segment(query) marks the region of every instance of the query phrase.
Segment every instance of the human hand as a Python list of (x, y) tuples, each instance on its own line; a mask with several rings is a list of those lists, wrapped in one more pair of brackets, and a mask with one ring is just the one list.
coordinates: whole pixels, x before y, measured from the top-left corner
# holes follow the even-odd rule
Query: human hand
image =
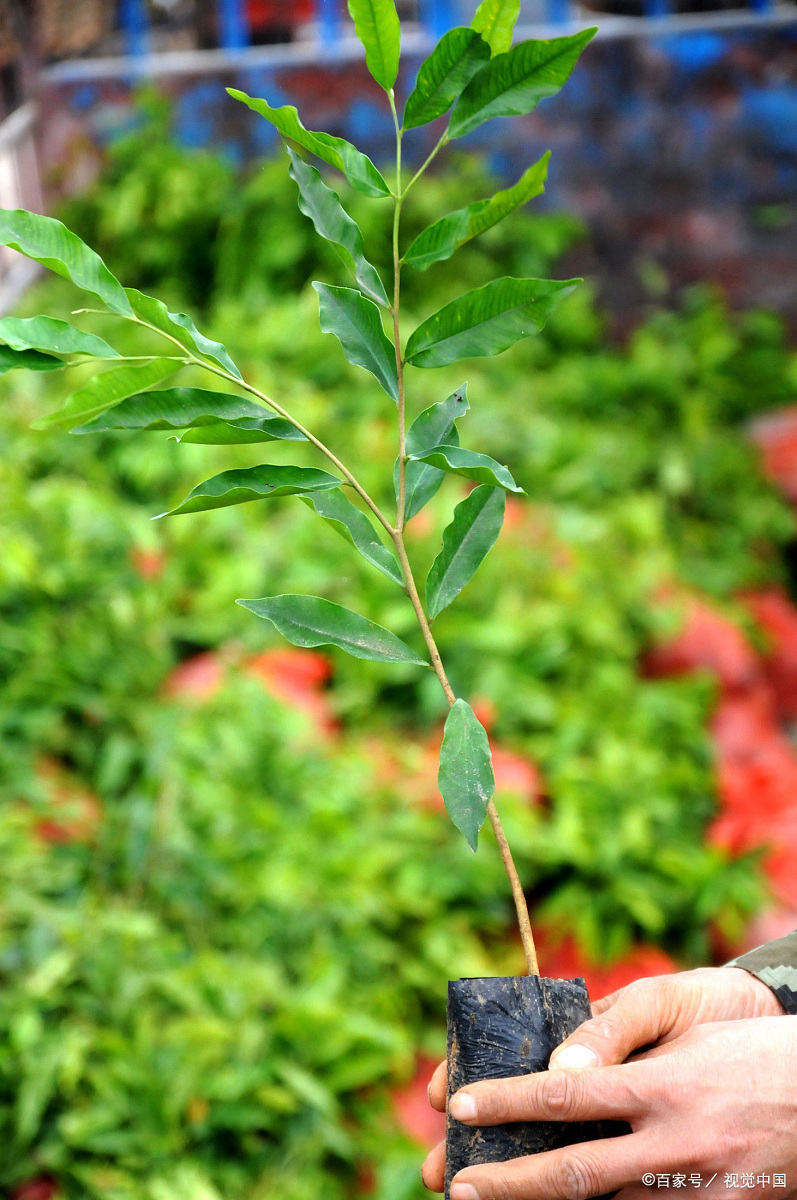
[[(470, 1127), (533, 1120), (581, 1121), (599, 1119), (624, 1120), (631, 1125), (631, 1134), (563, 1148), (507, 1162), (467, 1168), (454, 1178), (450, 1200), (581, 1200), (618, 1189), (621, 1200), (650, 1200), (650, 1190), (641, 1182), (644, 1174), (701, 1175), (704, 1187), (711, 1179), (711, 1200), (732, 1200), (760, 1196), (772, 1190), (760, 1181), (752, 1189), (725, 1180), (726, 1175), (762, 1177), (785, 1174), (784, 1200), (797, 1195), (797, 1022), (766, 1017), (695, 1025), (678, 1038), (621, 1065), (548, 1071), (518, 1077), (470, 1084), (450, 1099), (450, 1114)], [(444, 1190), (444, 1148), (442, 1144), (430, 1153), (423, 1168), (424, 1183), (433, 1191)]]
[(593, 1018), (583, 1024), (552, 1052), (550, 1068), (587, 1067), (622, 1063), (635, 1050), (672, 1041), (697, 1024), (783, 1014), (783, 1008), (772, 990), (749, 972), (740, 968), (723, 967), (699, 969), (639, 980), (592, 1004)]

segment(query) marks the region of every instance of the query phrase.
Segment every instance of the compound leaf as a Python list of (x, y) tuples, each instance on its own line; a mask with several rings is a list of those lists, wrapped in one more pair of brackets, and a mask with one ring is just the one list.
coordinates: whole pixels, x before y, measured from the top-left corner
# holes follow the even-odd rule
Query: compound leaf
[(480, 33), (483, 38), (489, 45), (493, 55), (501, 54), (509, 50), (512, 44), (513, 31), (520, 14), (520, 0), (482, 0), (478, 7), (472, 22), (472, 28)]
[(506, 497), (504, 489), (482, 485), (473, 490), (455, 509), (453, 520), (443, 533), (443, 548), (431, 567), (426, 584), (426, 598), (430, 617), (434, 618), (453, 601), (470, 581), (496, 541), (503, 525)]
[(452, 473), (495, 487), (499, 487), (518, 494), (525, 494), (522, 488), (517, 485), (508, 469), (489, 456), (454, 445), (441, 445), (412, 457), (420, 461), (437, 467), (443, 471)]
[(159, 517), (217, 509), (263, 499), (300, 494), (320, 489), (330, 489), (339, 486), (339, 479), (319, 469), (267, 464), (253, 467), (226, 471), (198, 485), (179, 506)]
[(355, 290), (314, 282), (313, 286), (319, 296), (321, 331), (336, 335), (348, 361), (371, 372), (385, 390), (394, 400), (398, 401), (398, 374), (394, 346), (385, 335), (378, 307)]
[(421, 66), (414, 89), (407, 101), (403, 122), (405, 129), (415, 128), (426, 124), (446, 113), (473, 77), (490, 58), (490, 47), (475, 30), (458, 26), (445, 34), (432, 53)]
[(389, 307), (389, 301), (382, 281), (377, 271), (365, 257), (362, 233), (356, 223), (345, 211), (336, 192), (325, 184), (319, 172), (288, 147), (290, 162), (290, 174), (298, 186), (300, 195), (299, 208), (313, 223), (319, 235), (342, 249), (352, 266), (357, 283), (364, 294), (385, 307)]
[(44, 351), (54, 354), (84, 354), (103, 359), (119, 358), (120, 354), (100, 337), (82, 331), (65, 321), (45, 316), (38, 316), (30, 318), (7, 317), (0, 320), (0, 341), (17, 351), (30, 350)]
[(390, 189), (382, 176), (370, 159), (345, 140), (323, 132), (311, 132), (305, 128), (298, 116), (297, 109), (291, 105), (273, 109), (265, 100), (251, 97), (236, 88), (227, 88), (229, 94), (269, 121), (282, 134), (343, 173), (353, 188), (372, 198), (383, 198), (391, 195)]
[(363, 558), (378, 570), (400, 586), (405, 585), (396, 557), (380, 540), (367, 516), (348, 499), (340, 488), (299, 497), (324, 520), (356, 548)]
[[(455, 422), (469, 410), (467, 383), (463, 385), (443, 401), (431, 406), (419, 415), (408, 431), (406, 439), (406, 450), (408, 455), (417, 454), (442, 444), (459, 444), (459, 436)], [(438, 491), (445, 477), (445, 472), (420, 461), (409, 460), (406, 465), (405, 482), (405, 519), (410, 521)], [(399, 465), (397, 460), (394, 469), (394, 485), (397, 498), (399, 483)]]
[(77, 286), (97, 296), (113, 311), (121, 315), (131, 316), (131, 308), (122, 286), (97, 254), (58, 220), (23, 210), (0, 210), (0, 245), (7, 245), (72, 282)]
[(557, 93), (568, 79), (582, 51), (598, 30), (592, 28), (573, 35), (553, 39), (526, 41), (495, 57), (474, 77), (461, 96), (452, 114), (449, 131), (451, 137), (461, 137), (473, 131), (486, 121), (492, 118), (527, 114), (535, 109), (540, 101)]
[(75, 434), (95, 433), (109, 430), (168, 431), (187, 431), (181, 440), (217, 445), (281, 440), (306, 441), (304, 435), (289, 422), (243, 397), (201, 389), (184, 387), (160, 390), (131, 396), (114, 408), (91, 421), (71, 431)]
[(298, 595), (284, 595), (275, 597), (253, 600), (237, 600), (239, 604), (256, 615), (272, 622), (279, 632), (293, 645), (310, 648), (331, 644), (341, 648), (354, 657), (370, 661), (411, 664), (428, 666), (427, 662), (415, 654), (410, 647), (390, 631), (360, 615), (322, 598)]
[(550, 153), (546, 153), (539, 161), (527, 169), (515, 185), (497, 193), (491, 198), (477, 201), (464, 208), (448, 214), (422, 232), (411, 245), (404, 256), (405, 263), (423, 271), (433, 264), (450, 258), (459, 247), (496, 225), (512, 212), (544, 192)]
[(479, 832), (487, 814), (488, 805), (495, 791), (495, 783), (488, 737), (469, 704), (459, 698), (451, 708), (446, 723), (440, 758), (438, 785), (447, 810), (454, 824), (465, 837), (472, 850), (476, 852)]
[(138, 365), (125, 365), (95, 375), (84, 385), (69, 396), (60, 410), (31, 424), (33, 428), (39, 430), (55, 428), (70, 429), (104, 412), (130, 396), (161, 381), (181, 369), (183, 364), (177, 359), (162, 358)]
[(366, 64), (371, 76), (388, 92), (395, 83), (398, 74), (401, 36), (399, 19), (394, 0), (348, 0), (348, 10), (355, 24), (356, 33), (366, 50)]
[(426, 321), (411, 335), (406, 350), (406, 361), (417, 367), (429, 368), (447, 365), (465, 358), (491, 356), (502, 352), (518, 341), (540, 331), (559, 302), (582, 281), (578, 279), (563, 281), (505, 278), (494, 281), (455, 300)]

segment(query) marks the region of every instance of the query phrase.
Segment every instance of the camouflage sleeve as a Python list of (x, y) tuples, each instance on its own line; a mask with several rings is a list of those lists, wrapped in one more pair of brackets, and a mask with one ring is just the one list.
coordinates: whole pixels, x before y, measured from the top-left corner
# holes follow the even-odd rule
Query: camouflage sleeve
[(743, 968), (758, 978), (774, 992), (787, 1014), (797, 1015), (797, 930), (785, 937), (769, 942), (733, 959), (724, 965)]

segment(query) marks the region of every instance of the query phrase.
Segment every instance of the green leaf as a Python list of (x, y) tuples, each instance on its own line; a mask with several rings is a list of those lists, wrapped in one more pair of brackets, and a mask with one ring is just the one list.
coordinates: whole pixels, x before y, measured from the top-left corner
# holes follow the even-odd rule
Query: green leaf
[(513, 32), (520, 13), (520, 0), (482, 0), (478, 7), (472, 22), (472, 28), (478, 32), (490, 46), (493, 55), (501, 54), (509, 50), (512, 44)]
[(370, 564), (400, 586), (404, 586), (401, 570), (393, 553), (381, 542), (367, 516), (349, 500), (340, 489), (299, 497), (337, 532), (349, 541)]
[(120, 283), (107, 268), (101, 258), (58, 220), (22, 210), (0, 210), (0, 245), (7, 245), (72, 282), (77, 286), (96, 295), (114, 312), (129, 316), (131, 312), (130, 304)]
[(181, 369), (182, 363), (175, 359), (163, 358), (139, 365), (118, 367), (93, 376), (88, 382), (69, 396), (60, 410), (31, 424), (33, 429), (44, 430), (53, 428), (70, 429), (104, 412), (130, 396), (161, 381)]
[(222, 368), (236, 378), (241, 380), (241, 373), (222, 344), (206, 337), (200, 333), (189, 316), (185, 314), (169, 312), (161, 301), (130, 288), (125, 291), (135, 316), (153, 326), (159, 331), (174, 339), (183, 347)]
[(461, 137), (473, 131), (486, 121), (492, 118), (527, 114), (535, 109), (540, 101), (557, 93), (568, 79), (582, 51), (598, 30), (592, 28), (573, 35), (547, 40), (526, 41), (495, 57), (472, 80), (461, 96), (452, 114), (449, 131), (451, 137)]
[(188, 430), (182, 440), (217, 445), (281, 440), (306, 441), (305, 436), (290, 423), (244, 397), (195, 388), (173, 388), (134, 395), (90, 422), (72, 430), (72, 434), (84, 434), (115, 430), (153, 431), (158, 430)]
[(357, 291), (314, 282), (313, 286), (319, 297), (321, 331), (334, 334), (340, 342), (345, 356), (350, 363), (370, 371), (393, 399), (398, 401), (398, 376), (395, 349), (385, 334), (378, 308)]
[(65, 364), (62, 360), (34, 351), (16, 351), (5, 345), (0, 345), (0, 375), (4, 375), (11, 370), (18, 368), (42, 371), (56, 370), (64, 368)]
[(354, 657), (370, 661), (404, 663), (427, 666), (427, 662), (415, 654), (410, 647), (390, 631), (343, 607), (321, 598), (298, 595), (284, 595), (275, 597), (253, 600), (238, 600), (238, 604), (260, 617), (272, 622), (280, 633), (293, 645), (309, 648), (330, 644), (339, 647)]
[(349, 13), (354, 21), (356, 33), (366, 50), (366, 64), (371, 76), (388, 92), (395, 84), (398, 73), (400, 54), (400, 23), (394, 0), (348, 0)]
[(412, 459), (438, 467), (442, 471), (453, 473), (478, 482), (503, 488), (516, 494), (525, 494), (523, 489), (517, 485), (508, 469), (489, 456), (454, 445), (442, 445), (416, 455)]
[(448, 110), (474, 76), (490, 58), (490, 46), (472, 29), (457, 27), (445, 34), (432, 53), (421, 66), (414, 89), (407, 101), (403, 122), (405, 129), (415, 128), (433, 121)]
[[(408, 455), (417, 454), (442, 444), (459, 444), (459, 436), (455, 422), (469, 410), (466, 383), (444, 400), (430, 407), (417, 418), (408, 431), (406, 439), (406, 450)], [(405, 520), (411, 520), (438, 491), (445, 478), (445, 472), (422, 462), (410, 461), (406, 464), (405, 483)], [(399, 465), (397, 460), (394, 469), (394, 485), (397, 498), (399, 483)]]
[(362, 234), (358, 226), (343, 208), (338, 195), (325, 184), (319, 172), (288, 147), (291, 165), (290, 174), (298, 186), (300, 194), (299, 209), (311, 219), (319, 235), (342, 249), (352, 268), (361, 291), (381, 305), (388, 307), (389, 301), (382, 281), (377, 271), (364, 256), (364, 247)]
[(495, 790), (495, 783), (488, 737), (469, 704), (459, 698), (452, 707), (447, 718), (441, 751), (438, 784), (448, 812), (455, 826), (462, 832), (473, 851), (477, 849), (479, 832), (487, 814), (487, 808)]
[(494, 281), (455, 300), (426, 321), (412, 334), (406, 348), (406, 361), (417, 367), (430, 368), (448, 365), (465, 358), (491, 356), (503, 352), (519, 340), (539, 332), (561, 300), (581, 283), (580, 279), (561, 281), (505, 278)]
[(482, 485), (473, 490), (468, 497), (456, 507), (452, 522), (443, 533), (443, 548), (431, 567), (426, 584), (427, 607), (432, 620), (453, 601), (470, 581), (496, 541), (503, 525), (506, 497), (503, 489)]
[(102, 359), (119, 358), (120, 354), (101, 338), (81, 331), (67, 322), (44, 316), (23, 319), (11, 317), (0, 319), (0, 341), (18, 351), (30, 349), (65, 355), (81, 353)]
[(313, 468), (302, 468), (291, 466), (262, 464), (254, 467), (226, 471), (198, 485), (178, 507), (158, 516), (162, 517), (217, 509), (263, 499), (300, 494), (316, 490), (336, 488), (341, 481), (324, 471)]
[(544, 192), (550, 153), (546, 152), (542, 158), (528, 169), (513, 187), (496, 193), (492, 198), (477, 201), (440, 219), (421, 233), (410, 246), (404, 256), (404, 263), (423, 271), (434, 263), (450, 258), (459, 247), (496, 225), (510, 213)]
[(370, 159), (345, 140), (326, 133), (308, 131), (303, 125), (294, 106), (273, 108), (264, 100), (251, 97), (235, 88), (227, 88), (229, 94), (269, 121), (283, 136), (291, 139), (305, 149), (342, 172), (355, 189), (372, 198), (383, 198), (391, 195), (390, 189), (382, 176)]

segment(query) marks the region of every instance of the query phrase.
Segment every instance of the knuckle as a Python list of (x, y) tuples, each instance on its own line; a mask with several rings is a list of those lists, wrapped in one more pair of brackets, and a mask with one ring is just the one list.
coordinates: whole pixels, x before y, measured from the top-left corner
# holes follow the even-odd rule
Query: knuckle
[(519, 1193), (515, 1181), (502, 1172), (497, 1172), (491, 1180), (490, 1200), (518, 1200)]
[(570, 1071), (556, 1071), (551, 1073), (546, 1077), (543, 1102), (549, 1116), (553, 1119), (567, 1120), (574, 1116), (578, 1107), (583, 1093), (583, 1089), (579, 1077)]
[(598, 1195), (602, 1190), (595, 1164), (588, 1158), (581, 1154), (569, 1153), (562, 1158), (558, 1166), (554, 1183), (556, 1194), (562, 1200), (586, 1200), (590, 1197)]
[(615, 1009), (611, 1009), (604, 1014), (597, 1017), (590, 1023), (588, 1031), (591, 1035), (601, 1040), (611, 1042), (615, 1041), (622, 1028), (622, 1022)]

